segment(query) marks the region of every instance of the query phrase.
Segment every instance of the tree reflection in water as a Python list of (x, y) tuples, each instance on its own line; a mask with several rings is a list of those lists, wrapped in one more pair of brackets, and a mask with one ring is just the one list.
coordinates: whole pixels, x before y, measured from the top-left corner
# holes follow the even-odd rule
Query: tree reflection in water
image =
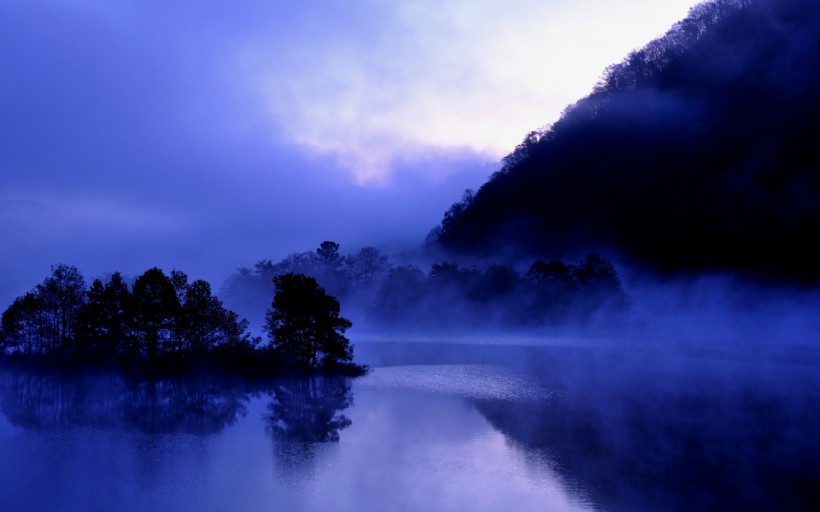
[(12, 370), (0, 373), (0, 409), (12, 424), (28, 429), (53, 430), (80, 427), (91, 427), (151, 433), (179, 433), (199, 435), (215, 434), (237, 421), (238, 417), (245, 416), (252, 391), (247, 385), (239, 382), (205, 381), (189, 378), (172, 378), (148, 379), (128, 378), (118, 373), (64, 373)]
[(537, 378), (550, 383), (557, 391), (553, 399), (537, 402), (484, 399), (471, 401), (478, 411), (516, 447), (560, 472), (573, 487), (584, 489), (592, 503), (605, 510), (820, 510), (820, 485), (820, 379), (817, 364), (804, 357), (800, 364), (721, 359), (672, 358), (660, 355), (620, 353), (617, 358), (600, 351), (598, 357), (590, 351), (574, 357), (565, 351), (560, 358), (546, 358)]
[(10, 423), (23, 428), (38, 430), (60, 430), (82, 427), (89, 427), (157, 434), (168, 433), (202, 435), (216, 434), (246, 415), (251, 398), (267, 392), (272, 400), (265, 415), (266, 429), (277, 438), (302, 444), (301, 450), (308, 449), (313, 443), (339, 442), (339, 432), (352, 423), (342, 412), (353, 403), (350, 378), (314, 376), (263, 382), (253, 382), (215, 377), (204, 379), (180, 377), (148, 378), (131, 377), (115, 372), (49, 372), (17, 369), (0, 371), (0, 409)]
[(352, 395), (350, 379), (342, 377), (307, 376), (279, 382), (271, 391), (272, 402), (268, 405), (267, 423), (269, 431), (279, 439), (304, 443), (339, 442), (339, 432), (351, 425), (351, 420), (341, 412), (352, 404)]

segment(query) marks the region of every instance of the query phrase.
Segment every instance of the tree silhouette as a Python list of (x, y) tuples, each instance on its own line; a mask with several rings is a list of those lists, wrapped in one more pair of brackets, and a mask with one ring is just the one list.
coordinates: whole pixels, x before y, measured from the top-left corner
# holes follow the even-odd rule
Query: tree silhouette
[(376, 284), (388, 271), (390, 267), (389, 258), (376, 247), (369, 246), (361, 249), (358, 253), (353, 256), (348, 257), (346, 263), (353, 282), (366, 297), (372, 292)]
[(316, 254), (319, 260), (320, 265), (329, 271), (337, 271), (343, 262), (343, 257), (339, 254), (340, 244), (330, 241), (325, 241), (320, 244), (320, 247), (316, 249)]
[(285, 363), (293, 367), (305, 370), (320, 367), (329, 367), (352, 362), (353, 348), (343, 333), (352, 326), (350, 321), (340, 316), (340, 306), (338, 300), (327, 294), (314, 278), (300, 274), (287, 273), (273, 278), (276, 290), (272, 305), (266, 315), (266, 328), (274, 350)]
[(64, 350), (71, 350), (75, 340), (76, 320), (76, 315), (85, 301), (86, 284), (82, 275), (76, 267), (63, 264), (59, 264), (51, 267), (52, 274), (36, 287), (36, 291), (43, 316), (43, 327), (45, 331), (45, 337), (51, 344), (49, 351)]
[(167, 345), (171, 342), (174, 328), (174, 321), (178, 316), (181, 308), (176, 290), (171, 280), (158, 268), (152, 268), (147, 271), (136, 280), (133, 287), (133, 293), (135, 304), (134, 331), (149, 360), (156, 360), (161, 352), (168, 349)]
[(247, 321), (239, 319), (237, 314), (223, 307), (222, 302), (212, 294), (210, 284), (202, 280), (189, 281), (186, 273), (176, 270), (168, 276), (156, 267), (148, 270), (136, 280), (131, 291), (119, 273), (113, 273), (107, 283), (96, 278), (88, 291), (80, 273), (75, 267), (57, 265), (52, 268), (52, 274), (30, 292), (18, 298), (3, 312), (0, 324), (0, 355), (29, 358), (53, 359), (58, 356), (61, 364), (82, 363), (144, 365), (183, 369), (195, 364), (206, 363), (241, 371), (255, 371), (269, 365), (269, 353), (256, 351), (259, 340), (249, 334)]
[(222, 346), (228, 346), (237, 347), (241, 345), (252, 347), (256, 340), (251, 339), (247, 331), (247, 321), (239, 319), (237, 314), (224, 308), (222, 302), (212, 294), (210, 284), (203, 280), (195, 280), (186, 288), (183, 298), (180, 317), (178, 321), (178, 331), (182, 337), (183, 349), (189, 354), (203, 354)]
[(42, 317), (38, 296), (33, 292), (29, 292), (15, 300), (4, 312), (2, 316), (2, 349), (14, 352), (20, 352), (27, 355), (40, 354), (46, 352), (46, 343), (42, 326)]
[(108, 283), (103, 284), (98, 278), (94, 281), (87, 293), (87, 303), (78, 311), (78, 349), (83, 352), (108, 356), (115, 356), (120, 353), (131, 353), (135, 352), (133, 341), (130, 330), (133, 323), (133, 298), (120, 273), (113, 273)]
[(76, 340), (77, 314), (85, 302), (86, 283), (82, 275), (76, 267), (63, 264), (51, 266), (52, 274), (30, 292), (18, 298), (2, 315), (2, 333), (3, 343), (9, 350), (30, 355), (41, 354), (53, 354), (72, 351)]

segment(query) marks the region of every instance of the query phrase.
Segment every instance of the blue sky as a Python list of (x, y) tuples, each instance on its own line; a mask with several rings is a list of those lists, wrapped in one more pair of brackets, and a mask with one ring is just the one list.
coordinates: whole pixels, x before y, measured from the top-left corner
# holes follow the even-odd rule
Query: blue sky
[(506, 0), (325, 1), (281, 2), (271, 1), (29, 0), (0, 3), (0, 235), (0, 295), (3, 305), (41, 280), (55, 262), (75, 264), (91, 278), (117, 269), (133, 276), (154, 265), (181, 269), (219, 284), (234, 267), (315, 247), (324, 239), (338, 240), (346, 252), (368, 244), (400, 249), (418, 244), (465, 187), (477, 187), (527, 132), (556, 120), (566, 106), (588, 93), (606, 66), (664, 32), (696, 2), (689, 0)]

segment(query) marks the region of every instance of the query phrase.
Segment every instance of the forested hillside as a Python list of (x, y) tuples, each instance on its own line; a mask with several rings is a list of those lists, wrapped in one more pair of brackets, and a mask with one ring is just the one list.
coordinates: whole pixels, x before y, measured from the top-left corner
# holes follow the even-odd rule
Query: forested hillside
[(447, 212), (431, 239), (455, 252), (488, 253), (516, 251), (559, 256), (590, 250), (609, 252), (659, 271), (737, 270), (761, 276), (787, 277), (813, 281), (820, 277), (820, 246), (810, 242), (820, 231), (820, 151), (817, 141), (820, 93), (820, 3), (810, 0), (715, 0), (699, 5), (662, 37), (607, 69), (593, 93), (569, 107), (553, 126), (531, 133), (505, 161), (505, 166), (475, 193), (469, 192)]

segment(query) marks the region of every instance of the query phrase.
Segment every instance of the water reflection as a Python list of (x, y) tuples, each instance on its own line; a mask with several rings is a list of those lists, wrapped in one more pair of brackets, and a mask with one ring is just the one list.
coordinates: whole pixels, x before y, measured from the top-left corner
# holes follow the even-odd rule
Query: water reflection
[[(490, 357), (471, 347), (469, 363), (491, 361), (495, 364), (463, 364), (456, 351), (440, 350), (444, 364), (412, 366), (379, 366), (361, 380), (309, 378), (257, 382), (180, 379), (138, 379), (115, 374), (64, 375), (0, 370), (0, 408), (10, 424), (20, 427), (0, 437), (0, 510), (168, 510), (219, 509), (256, 510), (270, 506), (290, 510), (501, 510), (512, 506), (519, 510), (820, 510), (820, 358), (798, 357), (763, 358), (681, 354), (621, 350), (505, 347), (503, 365), (494, 360), (499, 349), (490, 347)], [(49, 479), (49, 494), (41, 491), (44, 477)]]
[[(361, 383), (382, 388), (423, 390), (460, 397), (476, 409), (527, 461), (529, 474), (541, 474), (545, 481), (557, 478), (576, 500), (604, 510), (820, 510), (820, 360), (815, 346), (793, 347), (773, 343), (765, 346), (715, 347), (690, 344), (674, 347), (457, 346), (452, 344), (387, 344), (369, 349), (375, 360), (386, 361)], [(414, 354), (421, 366), (395, 366), (406, 353)]]
[(0, 409), (12, 425), (28, 429), (47, 430), (63, 430), (78, 427), (93, 427), (150, 433), (180, 433), (202, 435), (215, 434), (245, 415), (251, 392), (247, 387), (238, 383), (221, 382), (217, 383), (182, 378), (144, 379), (129, 378), (118, 373), (61, 373), (18, 370), (0, 372)]
[(340, 441), (340, 431), (349, 427), (353, 423), (343, 412), (352, 405), (353, 397), (350, 378), (313, 376), (280, 380), (267, 391), (272, 401), (266, 405), (266, 412), (263, 416), (267, 432), (273, 436), (273, 463), (282, 482), (289, 486), (297, 487), (316, 478), (314, 471), (318, 454), (323, 452)]
[(269, 413), (266, 417), (269, 430), (280, 439), (302, 443), (339, 442), (339, 431), (351, 426), (351, 420), (341, 413), (352, 404), (353, 397), (349, 378), (313, 376), (293, 379), (278, 383), (271, 391), (271, 397), (275, 400), (267, 406)]
[[(351, 383), (345, 379), (284, 379), (253, 381), (222, 378), (143, 378), (111, 372), (63, 373), (28, 371), (0, 367), (0, 475), (0, 510), (119, 510), (125, 512), (151, 510), (259, 510), (268, 504), (283, 505), (285, 509), (303, 509), (299, 490), (314, 483), (319, 453), (327, 447), (338, 446), (339, 432), (353, 424), (342, 412), (352, 404)], [(274, 480), (259, 478), (268, 475), (273, 468)]]
[(811, 366), (704, 361), (673, 362), (645, 356), (598, 359), (587, 353), (582, 360), (562, 356), (560, 363), (542, 371), (540, 379), (549, 381), (559, 391), (547, 401), (476, 399), (470, 401), (492, 426), (532, 459), (559, 471), (573, 487), (584, 490), (593, 504), (605, 510), (816, 510), (820, 502), (820, 404), (818, 371)]
[(26, 429), (43, 430), (65, 430), (80, 427), (90, 427), (155, 434), (182, 434), (205, 435), (217, 434), (248, 413), (248, 404), (252, 398), (267, 395), (271, 400), (267, 407), (266, 427), (279, 438), (308, 443), (339, 441), (339, 431), (350, 426), (351, 421), (341, 412), (353, 403), (349, 379), (315, 377), (256, 382), (215, 378), (136, 378), (113, 372), (67, 373), (15, 370), (0, 371), (0, 409), (10, 424)]

